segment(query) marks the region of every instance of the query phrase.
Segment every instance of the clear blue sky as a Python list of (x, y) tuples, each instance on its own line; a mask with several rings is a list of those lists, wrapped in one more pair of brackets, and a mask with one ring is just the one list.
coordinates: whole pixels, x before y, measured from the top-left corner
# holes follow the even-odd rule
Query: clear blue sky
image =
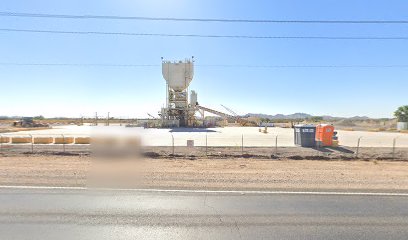
[[(373, 40), (294, 40), (181, 38), (120, 36), (70, 35), (0, 32), (0, 42), (1, 62), (30, 63), (95, 63), (118, 64), (157, 64), (157, 66), (125, 68), (32, 66), (0, 66), (0, 115), (87, 116), (91, 116), (96, 110), (102, 115), (109, 110), (113, 116), (146, 117), (146, 111), (155, 114), (165, 102), (165, 82), (161, 75), (160, 57), (167, 59), (182, 59), (195, 55), (197, 65), (217, 64), (250, 65), (408, 65), (408, 40), (377, 41)], [(221, 103), (240, 113), (264, 113), (269, 114), (303, 112), (316, 115), (390, 117), (397, 107), (408, 103), (408, 68), (249, 68), (196, 66), (194, 79), (190, 88), (198, 92), (198, 100), (201, 105), (222, 110)], [(8, 11), (37, 13), (109, 15), (157, 17), (316, 20), (408, 20), (408, 2), (404, 0), (396, 1), (371, 0), (361, 1), (350, 0), (334, 1), (327, 0), (311, 1), (298, 0), (272, 1), (228, 1), (206, 0), (199, 1), (119, 0), (104, 1), (62, 0), (56, 1), (2, 0), (0, 11)], [(403, 25), (291, 24), (278, 24), (165, 22), (118, 20), (82, 20), (0, 17), (0, 28), (43, 29), (52, 30), (95, 31), (186, 34), (298, 36), (408, 36), (408, 24)]]

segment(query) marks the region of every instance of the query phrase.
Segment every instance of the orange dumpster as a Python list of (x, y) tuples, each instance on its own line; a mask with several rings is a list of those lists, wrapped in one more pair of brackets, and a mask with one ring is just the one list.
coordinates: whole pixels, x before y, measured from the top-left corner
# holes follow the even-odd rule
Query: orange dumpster
[(331, 146), (333, 145), (334, 127), (333, 125), (325, 124), (320, 124), (316, 126), (316, 137), (315, 135), (316, 142), (318, 146)]

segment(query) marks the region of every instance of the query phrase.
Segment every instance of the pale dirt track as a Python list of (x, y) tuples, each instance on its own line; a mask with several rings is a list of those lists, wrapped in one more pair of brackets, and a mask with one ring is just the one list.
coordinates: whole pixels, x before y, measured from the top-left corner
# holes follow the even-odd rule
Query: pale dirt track
[[(348, 191), (367, 190), (385, 191), (402, 190), (408, 190), (408, 162), (396, 161), (340, 161), (332, 160), (328, 161), (308, 160), (285, 160), (245, 159), (241, 158), (231, 159), (147, 159), (132, 163), (130, 168), (128, 163), (114, 163), (95, 161), (87, 156), (21, 156), (0, 157), (0, 185), (72, 186), (89, 186), (92, 179), (103, 179), (111, 182), (116, 181), (118, 187), (166, 188), (171, 189), (191, 189), (272, 190), (322, 190), (339, 189)], [(89, 176), (98, 176), (93, 178)]]

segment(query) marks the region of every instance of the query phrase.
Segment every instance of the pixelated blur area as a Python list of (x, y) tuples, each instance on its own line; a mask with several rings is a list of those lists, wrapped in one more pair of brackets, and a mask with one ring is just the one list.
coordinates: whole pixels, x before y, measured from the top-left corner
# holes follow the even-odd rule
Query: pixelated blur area
[(93, 132), (91, 139), (91, 162), (89, 168), (90, 175), (86, 184), (90, 187), (118, 187), (122, 188), (140, 186), (139, 183), (143, 177), (143, 171), (142, 146), (140, 136), (135, 134), (126, 134), (123, 132), (110, 133), (105, 131), (103, 132)]

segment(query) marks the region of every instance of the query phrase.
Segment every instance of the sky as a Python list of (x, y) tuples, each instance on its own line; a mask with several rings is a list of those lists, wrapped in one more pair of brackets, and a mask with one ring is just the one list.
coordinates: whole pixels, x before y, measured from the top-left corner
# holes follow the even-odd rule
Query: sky
[[(180, 60), (195, 56), (195, 74), (189, 90), (197, 90), (200, 105), (219, 110), (224, 110), (220, 104), (227, 106), (239, 114), (251, 113), (284, 114), (302, 112), (314, 115), (386, 117), (391, 117), (397, 107), (408, 103), (408, 40), (348, 40), (204, 38), (139, 36), (60, 34), (13, 32), (0, 31), (0, 115), (67, 117), (93, 116), (97, 112), (101, 117), (108, 112), (115, 117), (147, 117), (147, 112), (156, 115), (165, 102), (166, 90), (165, 81), (161, 74), (161, 57), (168, 60)], [(257, 1), (177, 0), (173, 1), (157, 0), (136, 1), (132, 0), (58, 0), (2, 0), (0, 12), (12, 12), (80, 15), (104, 15), (150, 17), (248, 19), (297, 20), (408, 20), (408, 2), (404, 0), (377, 1), (373, 0), (314, 0)], [(182, 34), (274, 36), (396, 37), (408, 37), (408, 24), (304, 24), (197, 22), (148, 21), (128, 20), (76, 19), (25, 18), (0, 16), (0, 28), (70, 31), (89, 31)], [(99, 64), (119, 64), (150, 65), (135, 67), (67, 66), (41, 66), (9, 65), (4, 63)], [(290, 67), (282, 68), (260, 67), (241, 67), (237, 65), (254, 66), (379, 65), (407, 65), (404, 67)]]

